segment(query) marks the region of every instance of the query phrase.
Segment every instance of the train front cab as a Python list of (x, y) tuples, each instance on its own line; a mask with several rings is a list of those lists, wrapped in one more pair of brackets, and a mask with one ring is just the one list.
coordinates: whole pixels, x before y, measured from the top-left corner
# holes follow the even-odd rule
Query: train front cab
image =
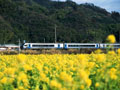
[(31, 49), (32, 45), (30, 43), (26, 43), (23, 45), (23, 49)]

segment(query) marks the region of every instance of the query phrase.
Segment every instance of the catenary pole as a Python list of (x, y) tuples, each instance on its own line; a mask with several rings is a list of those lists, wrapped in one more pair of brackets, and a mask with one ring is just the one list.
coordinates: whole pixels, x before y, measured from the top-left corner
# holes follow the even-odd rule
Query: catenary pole
[(21, 50), (20, 47), (20, 38), (19, 40), (19, 55)]
[(55, 23), (55, 44), (57, 41), (56, 29), (57, 27)]

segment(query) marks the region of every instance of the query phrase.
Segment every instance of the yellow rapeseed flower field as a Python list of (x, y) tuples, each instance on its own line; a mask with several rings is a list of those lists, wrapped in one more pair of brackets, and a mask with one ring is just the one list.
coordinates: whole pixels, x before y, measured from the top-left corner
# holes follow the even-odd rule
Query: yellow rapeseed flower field
[(61, 54), (49, 55), (45, 54), (37, 55), (25, 55), (21, 54), (17, 55), (0, 55), (0, 90), (120, 90), (120, 85), (119, 87), (120, 81), (120, 49), (118, 49), (117, 53), (111, 51), (106, 54), (101, 53), (83, 54), (76, 54), (78, 55), (70, 54), (72, 55), (65, 54)]

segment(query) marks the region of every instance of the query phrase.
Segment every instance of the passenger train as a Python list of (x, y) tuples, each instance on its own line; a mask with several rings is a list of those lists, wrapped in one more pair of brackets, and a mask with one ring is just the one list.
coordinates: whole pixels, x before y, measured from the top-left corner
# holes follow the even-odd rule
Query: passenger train
[(24, 43), (22, 47), (24, 49), (53, 49), (51, 48), (60, 49), (71, 49), (69, 48), (73, 49), (88, 48), (107, 48), (111, 47), (116, 48), (120, 48), (120, 44), (117, 43), (115, 44), (99, 43)]

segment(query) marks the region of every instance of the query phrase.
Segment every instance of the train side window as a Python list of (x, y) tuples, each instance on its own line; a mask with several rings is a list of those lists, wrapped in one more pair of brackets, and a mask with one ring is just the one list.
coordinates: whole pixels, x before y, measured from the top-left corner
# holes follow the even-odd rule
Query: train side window
[(54, 45), (33, 45), (33, 47), (54, 47)]

